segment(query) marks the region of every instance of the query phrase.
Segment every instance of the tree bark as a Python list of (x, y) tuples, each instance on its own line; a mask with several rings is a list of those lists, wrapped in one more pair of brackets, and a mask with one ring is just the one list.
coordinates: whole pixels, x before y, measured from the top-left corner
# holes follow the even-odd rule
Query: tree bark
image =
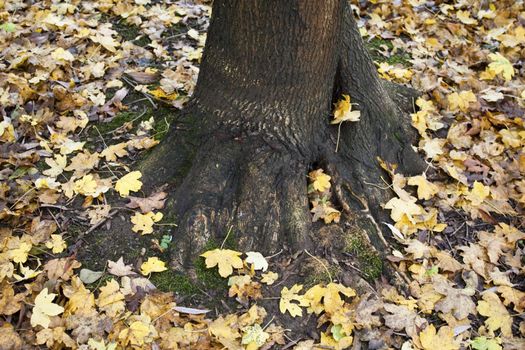
[[(386, 84), (379, 79), (373, 62), (365, 49), (348, 2), (341, 0), (276, 1), (268, 0), (215, 0), (195, 95), (184, 113), (184, 120), (198, 122), (188, 126), (192, 131), (193, 143), (175, 129), (140, 167), (150, 188), (166, 182), (174, 184), (166, 210), (178, 222), (175, 265), (183, 266), (212, 239), (220, 241), (232, 226), (240, 246), (245, 249), (254, 249), (270, 254), (283, 248), (296, 249), (314, 246), (315, 238), (307, 196), (307, 173), (315, 166), (323, 166), (335, 180), (334, 194), (347, 215), (364, 212), (369, 219), (385, 218), (380, 206), (391, 194), (382, 188), (381, 178), (384, 174), (378, 165), (377, 158), (399, 165), (405, 172), (416, 173), (422, 171), (422, 164), (410, 145), (412, 132), (405, 109), (413, 94), (410, 90)], [(342, 144), (338, 153), (334, 152), (337, 127), (329, 124), (332, 105), (344, 93), (349, 94), (362, 112), (361, 121), (342, 126)], [(370, 231), (371, 242), (378, 247), (385, 247), (376, 223)]]

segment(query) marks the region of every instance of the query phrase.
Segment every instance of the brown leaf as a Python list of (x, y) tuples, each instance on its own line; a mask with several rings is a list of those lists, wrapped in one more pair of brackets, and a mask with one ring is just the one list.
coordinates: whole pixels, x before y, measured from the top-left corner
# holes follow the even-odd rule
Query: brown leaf
[(138, 72), (126, 72), (126, 74), (132, 78), (132, 79), (141, 84), (151, 84), (157, 82), (159, 79), (159, 75), (158, 73)]
[(142, 213), (146, 213), (163, 208), (166, 199), (167, 193), (163, 192), (157, 192), (149, 197), (145, 198), (129, 196), (130, 202), (126, 206), (126, 207), (134, 209), (139, 207)]

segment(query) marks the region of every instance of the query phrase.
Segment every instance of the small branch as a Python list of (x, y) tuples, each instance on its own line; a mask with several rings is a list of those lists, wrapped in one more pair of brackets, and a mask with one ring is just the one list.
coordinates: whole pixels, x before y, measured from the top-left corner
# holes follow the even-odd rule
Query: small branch
[(227, 234), (220, 247), (220, 249), (223, 249), (223, 247), (231, 232), (232, 232), (233, 226), (234, 225), (230, 226), (230, 227)]

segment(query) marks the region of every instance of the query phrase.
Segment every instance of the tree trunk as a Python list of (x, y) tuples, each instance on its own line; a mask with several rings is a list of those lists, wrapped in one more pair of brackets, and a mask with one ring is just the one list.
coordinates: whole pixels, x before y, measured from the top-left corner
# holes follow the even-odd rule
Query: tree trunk
[[(421, 163), (410, 146), (412, 132), (405, 108), (412, 105), (413, 94), (410, 89), (402, 88), (381, 81), (360, 37), (349, 3), (343, 0), (276, 1), (266, 0), (215, 0), (195, 95), (184, 113), (189, 125), (193, 142), (176, 130), (142, 163), (141, 168), (150, 187), (168, 182), (174, 184), (165, 212), (174, 217), (179, 226), (175, 234), (178, 264), (183, 265), (199, 252), (211, 238), (220, 242), (231, 227), (241, 248), (270, 254), (283, 248), (296, 249), (314, 246), (316, 228), (312, 223), (307, 194), (307, 173), (315, 167), (325, 168), (335, 181), (334, 194), (339, 199), (337, 204), (350, 217), (364, 211), (367, 219), (384, 218), (380, 205), (391, 196), (380, 179), (384, 174), (378, 165), (377, 157), (400, 166), (403, 171), (413, 173), (422, 171)], [(334, 152), (338, 128), (329, 124), (332, 105), (344, 93), (349, 94), (362, 112), (361, 122), (342, 125), (340, 152)], [(369, 232), (373, 245), (385, 247), (376, 223)]]

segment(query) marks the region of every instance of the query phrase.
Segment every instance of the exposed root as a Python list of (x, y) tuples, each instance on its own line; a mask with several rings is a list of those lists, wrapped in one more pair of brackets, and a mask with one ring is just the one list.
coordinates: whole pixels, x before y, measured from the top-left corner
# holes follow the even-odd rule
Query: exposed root
[(189, 172), (168, 201), (166, 208), (179, 224), (175, 237), (179, 238), (175, 245), (182, 259), (174, 263), (175, 268), (183, 268), (211, 241), (221, 241), (224, 237), (228, 227), (233, 227), (236, 242), (243, 251), (256, 249), (266, 254), (272, 254), (283, 248), (301, 248), (309, 246), (310, 218), (308, 209), (306, 180), (307, 164), (296, 155), (292, 155), (287, 151), (273, 149), (260, 139), (251, 136), (247, 139), (233, 138), (228, 135), (216, 134), (202, 145)]

